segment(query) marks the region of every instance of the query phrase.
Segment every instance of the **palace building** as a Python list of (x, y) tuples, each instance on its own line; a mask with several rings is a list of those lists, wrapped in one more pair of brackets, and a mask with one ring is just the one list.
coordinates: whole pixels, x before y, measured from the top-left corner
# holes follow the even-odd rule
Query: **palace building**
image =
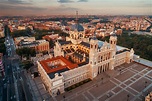
[(133, 61), (134, 50), (126, 48), (119, 46), (115, 45), (117, 44), (117, 37), (115, 33), (116, 32), (111, 32), (111, 36), (110, 37), (109, 42), (103, 42), (98, 40), (94, 37), (90, 39), (89, 38), (85, 38), (85, 32), (83, 26), (80, 25), (76, 19), (76, 24), (72, 25), (70, 30), (69, 33), (69, 37), (66, 37), (66, 41), (61, 40), (57, 40), (54, 47), (54, 57), (49, 59), (38, 61), (37, 62), (38, 66), (38, 70), (41, 75), (41, 78), (46, 88), (52, 96), (55, 96), (61, 93), (64, 93), (66, 88), (67, 88), (75, 84), (85, 80), (88, 79), (93, 79), (101, 73), (102, 73), (108, 70), (113, 70), (115, 67), (120, 65), (124, 63), (129, 63)]

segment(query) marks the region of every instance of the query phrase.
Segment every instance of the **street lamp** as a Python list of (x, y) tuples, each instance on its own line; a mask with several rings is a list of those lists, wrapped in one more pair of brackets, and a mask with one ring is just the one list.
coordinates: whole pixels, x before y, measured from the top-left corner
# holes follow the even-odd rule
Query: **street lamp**
[(101, 79), (101, 80), (103, 84), (103, 76)]
[(129, 101), (129, 99), (130, 95), (128, 93), (127, 95), (127, 101)]
[(145, 81), (145, 89), (147, 85), (147, 81)]
[(63, 95), (64, 101), (65, 101), (65, 95)]
[(98, 84), (96, 84), (96, 87), (98, 87)]
[(107, 94), (107, 98), (111, 97), (110, 96), (109, 91)]
[(120, 70), (120, 75), (121, 73), (121, 68)]

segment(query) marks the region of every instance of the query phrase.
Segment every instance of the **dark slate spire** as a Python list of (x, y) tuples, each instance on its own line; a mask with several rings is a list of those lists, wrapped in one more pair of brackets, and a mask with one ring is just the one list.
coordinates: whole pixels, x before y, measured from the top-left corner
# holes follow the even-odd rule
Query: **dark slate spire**
[(78, 24), (78, 11), (76, 11), (76, 24)]
[(97, 40), (96, 35), (96, 28), (95, 26), (93, 37), (92, 39), (95, 40)]
[(71, 26), (71, 31), (73, 31), (77, 30), (78, 32), (83, 31), (84, 31), (84, 30), (83, 26), (79, 24), (78, 19), (78, 11), (76, 11), (76, 15), (75, 24)]

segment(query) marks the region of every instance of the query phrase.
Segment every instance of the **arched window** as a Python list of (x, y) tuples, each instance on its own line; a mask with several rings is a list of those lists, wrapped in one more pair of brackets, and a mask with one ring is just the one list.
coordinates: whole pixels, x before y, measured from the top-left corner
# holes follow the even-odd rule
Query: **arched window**
[(93, 45), (91, 45), (91, 48), (93, 48)]
[(102, 55), (101, 57), (101, 63), (102, 61)]
[(71, 38), (74, 38), (74, 36), (75, 35), (71, 34)]
[(98, 63), (100, 63), (100, 56), (98, 56)]
[(97, 46), (95, 44), (95, 50)]
[(80, 33), (80, 37), (83, 37), (82, 33), (81, 35)]

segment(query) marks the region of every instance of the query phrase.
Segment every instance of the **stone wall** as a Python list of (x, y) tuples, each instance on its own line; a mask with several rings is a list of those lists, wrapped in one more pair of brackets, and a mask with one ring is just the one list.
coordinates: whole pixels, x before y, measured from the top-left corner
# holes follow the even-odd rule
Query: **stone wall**
[(64, 80), (65, 86), (64, 84), (65, 88), (66, 88), (77, 83), (87, 79), (90, 78), (90, 72), (89, 74), (90, 68), (90, 64), (89, 66), (88, 64), (83, 66), (67, 71), (60, 74), (63, 75), (64, 79)]

